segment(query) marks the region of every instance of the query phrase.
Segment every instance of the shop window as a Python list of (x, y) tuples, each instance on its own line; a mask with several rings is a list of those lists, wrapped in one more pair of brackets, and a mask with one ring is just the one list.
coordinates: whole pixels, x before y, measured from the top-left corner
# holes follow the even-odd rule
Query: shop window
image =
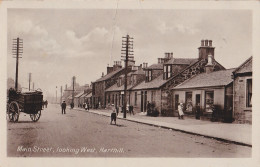
[(247, 99), (246, 104), (247, 107), (252, 107), (252, 79), (247, 79), (247, 85), (246, 90), (247, 88), (246, 93), (247, 91), (247, 96), (246, 101)]
[(186, 111), (188, 112), (192, 112), (192, 92), (186, 92), (186, 101), (185, 99), (186, 103), (185, 102), (186, 105)]
[(206, 112), (214, 112), (212, 110), (214, 103), (214, 91), (206, 91), (205, 94), (205, 106)]

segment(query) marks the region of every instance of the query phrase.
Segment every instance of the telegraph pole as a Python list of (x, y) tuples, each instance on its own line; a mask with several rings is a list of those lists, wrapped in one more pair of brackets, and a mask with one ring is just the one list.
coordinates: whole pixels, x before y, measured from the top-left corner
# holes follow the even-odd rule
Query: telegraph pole
[(75, 86), (75, 82), (76, 78), (74, 75), (72, 78), (72, 90), (67, 90), (67, 84), (64, 91), (72, 91), (72, 103), (74, 103), (74, 98)]
[(57, 85), (56, 87), (56, 105), (57, 103)]
[(122, 48), (121, 52), (122, 51), (121, 55), (122, 59), (125, 63), (125, 67), (124, 71), (125, 75), (124, 92), (124, 101), (123, 108), (124, 114), (123, 118), (126, 118), (126, 114), (127, 98), (127, 79), (128, 63), (129, 61), (133, 61), (133, 38), (132, 38), (128, 35), (124, 36), (126, 37), (121, 37), (123, 38), (122, 43)]
[(30, 92), (30, 88), (31, 78), (31, 73), (29, 73), (29, 90)]
[(74, 105), (74, 96), (75, 86), (75, 82), (76, 78), (77, 77), (73, 76), (72, 81), (73, 88), (72, 93), (72, 102)]
[(15, 89), (17, 92), (18, 88), (18, 72), (19, 58), (23, 58), (19, 56), (21, 56), (22, 55), (23, 51), (23, 40), (19, 38), (15, 39), (13, 39), (13, 43), (12, 54), (17, 57), (12, 57), (15, 58), (16, 58), (16, 70), (15, 85)]

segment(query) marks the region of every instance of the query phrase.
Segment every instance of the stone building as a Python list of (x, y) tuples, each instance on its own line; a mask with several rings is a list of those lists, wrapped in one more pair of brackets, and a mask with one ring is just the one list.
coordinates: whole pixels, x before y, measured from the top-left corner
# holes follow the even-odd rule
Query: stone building
[[(158, 64), (149, 67), (145, 69), (146, 73), (146, 80), (130, 90), (136, 94), (137, 94), (137, 98), (140, 104), (136, 104), (136, 108), (140, 109), (141, 112), (146, 110), (147, 102), (154, 103), (156, 109), (162, 114), (160, 115), (170, 116), (174, 115), (174, 108), (176, 107), (173, 102), (174, 100), (173, 93), (171, 89), (176, 86), (188, 79), (195, 76), (208, 70), (214, 71), (225, 70), (225, 68), (217, 62), (214, 58), (214, 48), (211, 40), (202, 40), (199, 48), (199, 54), (198, 58), (174, 58), (172, 53), (166, 53), (164, 59), (158, 59)], [(211, 68), (207, 68), (208, 60), (208, 55), (212, 55), (211, 64)]]
[(233, 73), (234, 93), (234, 98), (233, 111), (234, 111), (233, 115), (235, 119), (236, 122), (241, 123), (245, 123), (252, 124), (252, 57), (248, 59), (235, 70), (234, 69)]
[[(118, 77), (124, 73), (124, 68), (122, 68), (121, 61), (115, 61), (113, 67), (107, 67), (107, 73), (104, 77), (102, 74), (102, 77), (92, 83), (92, 107), (95, 108), (105, 108), (106, 104), (106, 101), (105, 90), (113, 85), (117, 82)], [(131, 67), (129, 67), (128, 70), (129, 73), (131, 71)]]
[[(122, 75), (118, 77), (116, 84), (115, 84), (107, 89), (105, 90), (106, 96), (106, 104), (113, 104), (117, 107), (122, 107), (124, 103), (124, 90), (125, 76), (123, 73)], [(126, 94), (128, 104), (130, 104), (130, 91), (132, 87), (138, 84), (145, 79), (145, 75), (144, 71), (142, 67), (145, 67), (146, 67), (147, 63), (144, 63), (144, 66), (142, 66), (142, 64), (139, 66), (132, 66), (132, 70), (127, 75), (128, 79), (126, 80), (128, 81), (127, 86), (127, 96)]]
[(223, 118), (227, 119), (229, 113), (229, 120), (232, 120), (233, 93), (233, 81), (231, 77), (232, 73), (235, 69), (229, 69), (227, 70), (213, 71), (209, 70), (204, 73), (199, 74), (185, 81), (177, 86), (173, 88), (174, 106), (175, 106), (174, 110), (177, 116), (178, 110), (178, 104), (183, 102), (184, 106), (184, 113), (187, 115), (196, 115), (198, 119), (202, 117), (212, 117), (213, 111), (213, 107), (215, 108), (219, 118)]

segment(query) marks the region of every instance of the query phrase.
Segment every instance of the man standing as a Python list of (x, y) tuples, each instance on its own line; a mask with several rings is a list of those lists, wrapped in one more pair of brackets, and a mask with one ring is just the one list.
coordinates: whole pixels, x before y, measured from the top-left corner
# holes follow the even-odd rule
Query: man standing
[(48, 102), (46, 99), (45, 104), (45, 108), (47, 108)]
[(63, 113), (66, 114), (66, 104), (64, 100), (62, 104), (61, 103), (62, 111), (62, 115)]

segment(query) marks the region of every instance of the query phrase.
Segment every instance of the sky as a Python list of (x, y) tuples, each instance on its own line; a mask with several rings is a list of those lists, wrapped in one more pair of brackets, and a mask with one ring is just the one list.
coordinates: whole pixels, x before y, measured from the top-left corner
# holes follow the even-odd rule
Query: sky
[(248, 10), (196, 10), (154, 9), (46, 9), (8, 9), (7, 17), (8, 37), (7, 73), (8, 77), (15, 78), (15, 64), (16, 62), (11, 53), (12, 47), (12, 39), (19, 37), (23, 39), (23, 53), (22, 57), (19, 61), (19, 83), (24, 87), (28, 87), (28, 75), (32, 72), (32, 82), (34, 82), (35, 88), (41, 88), (46, 95), (51, 95), (55, 96), (56, 86), (60, 89), (60, 86), (71, 85), (72, 80), (72, 76), (76, 76), (76, 82), (81, 85), (88, 84), (100, 78), (103, 71), (106, 75), (106, 70), (108, 63), (111, 67), (114, 61), (121, 60), (122, 37), (128, 34), (134, 38), (134, 57), (137, 66), (147, 61), (148, 66), (157, 63), (157, 58), (164, 57), (164, 52), (173, 52), (173, 57), (180, 58), (198, 58), (198, 49), (202, 39), (212, 40), (215, 48), (215, 59), (226, 68), (236, 68), (252, 55), (252, 13)]

